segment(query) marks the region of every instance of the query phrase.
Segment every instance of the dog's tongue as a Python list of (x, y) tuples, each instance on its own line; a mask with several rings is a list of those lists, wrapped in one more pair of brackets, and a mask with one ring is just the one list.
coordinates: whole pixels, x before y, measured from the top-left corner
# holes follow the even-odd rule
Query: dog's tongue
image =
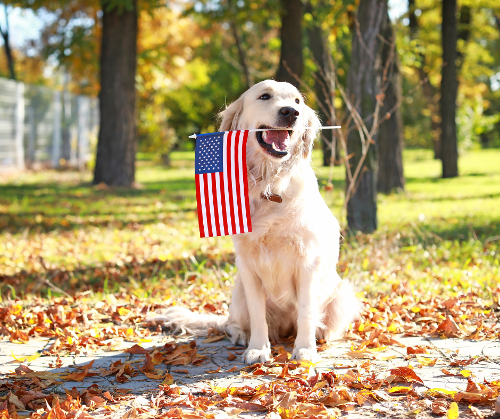
[(286, 151), (289, 145), (290, 136), (287, 130), (269, 130), (265, 132), (266, 136), (265, 136), (264, 140), (267, 144), (271, 145), (274, 143), (276, 149), (280, 151)]

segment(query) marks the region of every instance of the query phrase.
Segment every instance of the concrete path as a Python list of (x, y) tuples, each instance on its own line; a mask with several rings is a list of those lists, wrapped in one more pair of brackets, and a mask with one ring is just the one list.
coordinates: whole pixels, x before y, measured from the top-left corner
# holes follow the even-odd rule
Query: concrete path
[[(33, 339), (27, 344), (16, 344), (4, 341), (0, 342), (0, 396), (6, 395), (6, 384), (15, 381), (22, 383), (36, 376), (44, 383), (48, 384), (47, 389), (62, 394), (73, 391), (81, 392), (96, 384), (101, 395), (106, 392), (125, 395), (126, 402), (115, 405), (112, 412), (103, 405), (92, 412), (93, 416), (121, 417), (133, 408), (147, 415), (158, 414), (161, 410), (155, 409), (151, 400), (159, 390), (159, 384), (168, 382), (165, 374), (169, 373), (174, 381), (170, 388), (180, 387), (183, 393), (199, 394), (205, 390), (216, 387), (255, 386), (274, 380), (277, 376), (261, 375), (252, 375), (252, 368), (248, 368), (242, 361), (243, 348), (235, 348), (225, 337), (215, 342), (207, 342), (205, 337), (176, 337), (160, 333), (141, 345), (144, 349), (165, 348), (165, 344), (196, 342), (197, 365), (166, 365), (162, 363), (154, 366), (156, 371), (150, 369), (150, 375), (161, 378), (149, 378), (140, 370), (145, 364), (146, 355), (123, 352), (137, 343), (122, 341), (115, 342), (115, 350), (84, 354), (72, 354), (60, 357), (43, 355), (29, 362), (20, 363), (13, 356), (19, 359), (41, 353), (49, 348), (53, 342), (47, 339)], [(412, 382), (415, 392), (421, 395), (434, 388), (452, 391), (466, 391), (469, 374), (475, 382), (500, 382), (500, 341), (483, 341), (479, 342), (451, 339), (394, 336), (401, 345), (392, 345), (383, 351), (364, 354), (350, 353), (352, 342), (339, 341), (320, 353), (322, 360), (315, 367), (316, 372), (334, 371), (338, 375), (368, 367), (377, 376), (388, 375), (388, 370), (410, 365), (423, 383)], [(400, 396), (357, 404), (350, 413), (353, 417), (370, 416), (404, 417), (410, 415), (414, 417), (432, 417), (430, 409), (411, 412), (407, 403), (407, 398)], [(429, 353), (408, 358), (406, 347), (422, 348)], [(476, 405), (484, 417), (494, 417), (494, 411), (490, 405)], [(460, 404), (460, 417), (474, 417), (466, 404)], [(110, 371), (128, 363), (133, 369), (124, 368), (119, 377)], [(213, 411), (217, 418), (224, 418), (232, 412), (221, 409)], [(474, 357), (474, 362), (468, 365), (455, 367), (449, 365), (469, 362)], [(251, 414), (264, 417), (267, 412), (255, 412)], [(87, 365), (94, 360), (90, 368), (78, 368)], [(27, 405), (25, 414), (29, 415), (30, 410)], [(427, 363), (432, 364), (436, 360), (433, 366), (421, 365)], [(82, 380), (75, 382), (71, 377)], [(350, 414), (343, 410), (342, 415)], [(291, 346), (286, 351), (291, 352)], [(368, 359), (370, 366), (366, 367)]]

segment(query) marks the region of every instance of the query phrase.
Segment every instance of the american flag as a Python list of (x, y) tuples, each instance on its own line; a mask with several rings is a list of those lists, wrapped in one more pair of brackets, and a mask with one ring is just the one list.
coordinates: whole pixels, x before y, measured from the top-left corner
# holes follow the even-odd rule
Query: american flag
[(252, 232), (249, 201), (246, 159), (246, 144), (248, 136), (248, 131), (228, 131), (224, 132), (197, 135), (195, 166), (196, 192), (200, 237), (210, 237)]

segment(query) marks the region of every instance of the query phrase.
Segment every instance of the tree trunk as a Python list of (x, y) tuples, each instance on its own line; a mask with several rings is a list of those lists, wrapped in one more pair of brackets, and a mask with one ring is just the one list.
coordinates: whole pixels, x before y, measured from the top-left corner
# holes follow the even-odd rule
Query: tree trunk
[[(335, 82), (333, 64), (331, 55), (327, 45), (326, 40), (320, 25), (314, 20), (307, 25), (307, 32), (309, 40), (309, 44), (317, 69), (315, 73), (315, 89), (318, 105), (318, 113), (322, 124), (330, 126), (335, 124), (335, 110), (334, 106), (335, 88)], [(323, 157), (323, 166), (330, 166), (333, 158), (333, 163), (338, 162), (338, 141), (336, 141), (336, 132), (333, 130), (323, 130), (321, 134)], [(306, 4), (306, 11), (311, 14), (313, 9), (310, 3)]]
[[(402, 156), (403, 142), (403, 125), (400, 107), (402, 95), (402, 83), (398, 57), (396, 48), (392, 49), (395, 41), (395, 35), (389, 17), (386, 20), (386, 25), (382, 35), (386, 42), (383, 45), (381, 66), (385, 68), (389, 60), (393, 61), (388, 64), (388, 80), (382, 81), (387, 87), (385, 91), (385, 96), (381, 113), (381, 117), (385, 119), (380, 126), (378, 140), (378, 158), (377, 191), (387, 193), (395, 189), (404, 189), (405, 183), (403, 172)], [(389, 119), (385, 118), (390, 115)]]
[(8, 66), (10, 79), (16, 80), (16, 76), (14, 64), (14, 59), (10, 43), (9, 28), (8, 14), (8, 10), (7, 5), (4, 5), (4, 9), (5, 19), (6, 24), (5, 29), (0, 28), (0, 32), (2, 36), (4, 43), (4, 49)]
[[(431, 112), (431, 134), (433, 142), (434, 159), (440, 159), (440, 134), (441, 130), (438, 93), (438, 89), (431, 84), (429, 75), (425, 68), (425, 54), (420, 51), (417, 54), (419, 58), (419, 65), (415, 68), (418, 74), (422, 85), (424, 95), (428, 103), (428, 107)], [(415, 0), (408, 0), (409, 18), (410, 35), (412, 39), (418, 39), (418, 34), (419, 26), (417, 17), (415, 13), (416, 6), (415, 4)]]
[(456, 103), (458, 84), (456, 73), (457, 47), (457, 30), (456, 7), (456, 0), (443, 0), (442, 5), (442, 35), (443, 61), (441, 87), (441, 100), (440, 104), (441, 114), (441, 144), (442, 178), (458, 177), (458, 153), (456, 127)]
[(299, 83), (298, 79), (302, 78), (303, 66), (302, 37), (302, 0), (281, 0), (282, 8), (282, 23), (280, 36), (281, 38), (281, 54), (279, 67), (276, 76), (276, 81), (288, 82), (299, 88)]
[[(351, 60), (347, 81), (348, 95), (351, 102), (365, 122), (366, 127), (369, 133), (373, 125), (377, 101), (376, 97), (380, 92), (381, 62), (380, 64), (381, 42), (379, 36), (384, 27), (387, 16), (387, 0), (360, 0), (353, 38)], [(377, 133), (371, 138), (376, 144), (363, 143), (358, 130), (354, 127), (349, 133), (347, 142), (348, 154), (354, 154), (349, 161), (351, 174), (354, 174), (363, 154), (363, 149), (368, 149), (354, 192), (348, 201), (347, 208), (347, 215), (348, 225), (351, 230), (367, 233), (373, 232), (377, 227), (377, 156)], [(347, 175), (347, 188), (349, 188), (349, 179)]]
[(458, 39), (463, 40), (463, 50), (461, 51), (457, 52), (458, 56), (458, 61), (457, 65), (459, 71), (463, 65), (464, 59), (464, 55), (463, 51), (465, 49), (466, 45), (469, 40), (471, 31), (471, 22), (472, 18), (471, 7), (463, 4), (460, 8), (460, 18), (458, 32)]
[(237, 48), (239, 57), (240, 63), (243, 69), (247, 90), (253, 85), (253, 80), (250, 74), (249, 69), (247, 62), (245, 50), (243, 48), (241, 41), (235, 21), (231, 20), (230, 25)]
[(136, 98), (135, 85), (138, 19), (136, 0), (131, 1), (131, 9), (117, 6), (110, 10), (109, 1), (103, 0), (103, 25), (100, 68), (101, 81), (100, 102), (100, 126), (95, 170), (93, 183), (98, 184), (102, 182), (109, 185), (131, 187), (135, 179), (135, 159), (137, 140), (135, 103)]

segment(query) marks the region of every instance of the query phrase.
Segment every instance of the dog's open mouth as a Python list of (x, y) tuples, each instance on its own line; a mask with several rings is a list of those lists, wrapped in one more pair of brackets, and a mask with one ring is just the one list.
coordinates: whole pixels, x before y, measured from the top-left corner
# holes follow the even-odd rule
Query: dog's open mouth
[(260, 131), (256, 133), (258, 142), (261, 147), (269, 154), (274, 157), (281, 158), (287, 155), (290, 144), (290, 139), (293, 132), (292, 130), (278, 129), (274, 130), (266, 126), (262, 126), (258, 129), (268, 129), (265, 131)]

